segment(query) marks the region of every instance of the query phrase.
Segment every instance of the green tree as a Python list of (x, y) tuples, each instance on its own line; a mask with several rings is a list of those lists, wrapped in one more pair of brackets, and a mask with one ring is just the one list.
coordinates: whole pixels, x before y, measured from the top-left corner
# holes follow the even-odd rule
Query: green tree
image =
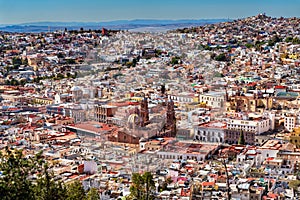
[(73, 59), (66, 59), (66, 64), (76, 64), (76, 61)]
[(18, 80), (14, 79), (13, 78), (10, 82), (10, 85), (16, 86), (20, 84)]
[(138, 200), (150, 200), (154, 199), (154, 195), (155, 185), (154, 183), (152, 174), (150, 172), (146, 172), (142, 175), (141, 175), (138, 173), (133, 173), (132, 178), (132, 185), (130, 188), (130, 193), (131, 191), (130, 198)]
[(290, 36), (286, 38), (285, 41), (285, 42), (290, 43), (288, 42), (292, 42), (293, 38), (294, 37), (290, 37)]
[(142, 176), (138, 173), (133, 173), (132, 176), (132, 184), (130, 188), (130, 194), (131, 192), (130, 196), (134, 199), (142, 199), (143, 193), (143, 180)]
[(179, 62), (180, 58), (178, 57), (172, 57), (171, 62), (172, 65), (179, 64)]
[(244, 133), (245, 132), (241, 131), (238, 142), (239, 145), (245, 145), (245, 142)]
[(216, 61), (226, 61), (227, 59), (225, 54), (224, 53), (222, 53), (218, 55), (214, 58)]
[(248, 48), (251, 48), (255, 45), (248, 43), (244, 45)]
[(300, 192), (300, 188), (299, 190), (300, 186), (300, 180), (291, 180), (289, 183), (289, 187), (293, 189), (294, 191), (294, 195), (296, 192)]
[(24, 65), (28, 65), (28, 59), (26, 58), (24, 59), (22, 59), (22, 64)]
[[(42, 156), (42, 152), (38, 153), (34, 157), (25, 158), (21, 150), (11, 150), (7, 147), (4, 152), (0, 152), (0, 173), (1, 171), (0, 180), (0, 192), (1, 200), (64, 200), (66, 199), (71, 200), (86, 199), (86, 194), (81, 183), (77, 181), (67, 186), (63, 182), (55, 181), (53, 174), (49, 172), (49, 168), (47, 164), (44, 160)], [(32, 176), (38, 174), (35, 180)], [(90, 195), (93, 196), (94, 192)]]
[(161, 94), (164, 95), (166, 91), (166, 89), (165, 84), (162, 84), (161, 87)]
[(273, 46), (278, 42), (282, 41), (281, 37), (280, 39), (276, 34), (272, 39), (268, 41), (268, 46)]
[(300, 39), (298, 37), (294, 37), (292, 41), (293, 44), (300, 44)]
[(49, 200), (66, 199), (66, 189), (65, 185), (61, 182), (58, 182), (54, 181), (53, 177), (55, 177), (53, 175), (49, 173), (49, 169), (47, 163), (45, 163), (42, 170), (43, 170), (43, 173), (39, 174), (39, 178), (37, 181), (37, 183), (35, 189), (34, 188), (35, 194), (35, 199), (38, 200)]
[(65, 76), (63, 74), (59, 73), (56, 75), (56, 79), (60, 80), (64, 78)]
[(166, 190), (168, 185), (172, 183), (173, 181), (171, 177), (169, 177), (171, 176), (167, 177), (160, 188), (160, 190)]
[(12, 60), (12, 64), (17, 68), (18, 67), (22, 64), (22, 59), (18, 57), (14, 57)]
[(209, 50), (209, 51), (213, 49), (208, 45), (205, 45), (204, 48), (204, 50)]
[(24, 86), (26, 83), (27, 82), (26, 79), (21, 79), (19, 83), (20, 83), (20, 85)]
[(146, 200), (153, 199), (154, 199), (153, 192), (154, 194), (155, 184), (156, 183), (154, 183), (152, 174), (150, 172), (146, 172), (142, 175), (143, 181), (144, 179), (145, 186)]
[(15, 199), (13, 200), (25, 199), (27, 200), (34, 199), (34, 189), (33, 191), (34, 186), (31, 180), (28, 179), (30, 174), (35, 171), (35, 167), (38, 166), (38, 158), (41, 154), (37, 155), (33, 158), (24, 159), (22, 151), (12, 151), (7, 147), (4, 153), (0, 152), (0, 171), (3, 173), (0, 177), (0, 189), (1, 199), (6, 200)]
[(83, 186), (80, 181), (76, 181), (67, 186), (67, 198), (65, 199), (70, 200), (77, 200), (81, 199), (79, 200), (85, 199), (85, 192)]
[(218, 77), (221, 78), (225, 76), (223, 74), (219, 72), (215, 72), (214, 75), (214, 77)]
[(100, 196), (98, 190), (96, 188), (92, 188), (88, 191), (86, 199), (89, 200), (100, 200)]

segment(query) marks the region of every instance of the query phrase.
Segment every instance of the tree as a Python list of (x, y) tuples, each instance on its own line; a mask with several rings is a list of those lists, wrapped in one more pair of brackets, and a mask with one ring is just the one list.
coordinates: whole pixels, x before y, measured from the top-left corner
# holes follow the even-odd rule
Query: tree
[(241, 131), (238, 142), (239, 145), (245, 145), (245, 140), (243, 131)]
[(293, 38), (294, 37), (290, 37), (290, 36), (286, 38), (285, 41), (285, 42), (290, 43), (288, 42), (292, 42)]
[(63, 74), (59, 73), (56, 75), (56, 79), (60, 80), (64, 78), (65, 76)]
[(16, 86), (20, 84), (19, 81), (13, 78), (10, 82), (10, 85)]
[(22, 59), (22, 64), (24, 65), (28, 65), (28, 59), (26, 58), (24, 59)]
[(155, 188), (155, 183), (154, 183), (152, 174), (149, 172), (145, 172), (142, 176), (143, 179), (145, 184), (146, 200), (153, 199), (154, 199), (153, 192)]
[(294, 191), (294, 195), (297, 191), (298, 193), (300, 191), (299, 187), (300, 189), (300, 180), (291, 180), (289, 183), (289, 187), (293, 189)]
[(221, 78), (225, 76), (223, 74), (219, 72), (215, 72), (214, 74), (214, 78), (215, 77)]
[(58, 182), (54, 181), (53, 176), (54, 178), (53, 174), (50, 174), (48, 170), (49, 170), (48, 165), (46, 162), (43, 167), (43, 173), (39, 174), (39, 178), (37, 181), (37, 183), (35, 189), (35, 199), (40, 200), (48, 200), (65, 199), (66, 197), (66, 189), (65, 185), (61, 182)]
[(160, 190), (166, 190), (168, 185), (172, 183), (173, 181), (171, 177), (169, 177), (171, 176), (167, 177), (160, 188)]
[(22, 63), (22, 59), (18, 57), (14, 57), (12, 60), (12, 65), (13, 63), (14, 67), (18, 68)]
[(72, 64), (76, 64), (76, 61), (73, 59), (66, 59), (66, 64), (70, 64), (68, 65)]
[(172, 65), (179, 64), (180, 58), (181, 57), (179, 57), (175, 56), (177, 57), (172, 57), (171, 62)]
[(132, 178), (132, 185), (130, 188), (130, 192), (131, 192), (130, 196), (132, 199), (141, 200), (150, 200), (154, 199), (154, 195), (155, 185), (154, 183), (152, 174), (150, 172), (146, 172), (142, 175), (141, 175), (138, 173), (133, 173)]
[[(0, 152), (0, 172), (2, 173), (0, 176), (0, 188), (1, 200), (55, 200), (61, 200), (70, 199), (68, 200), (86, 199), (86, 194), (81, 183), (78, 181), (66, 186), (63, 182), (55, 181), (53, 174), (49, 172), (49, 168), (47, 162), (45, 162), (42, 156), (42, 152), (38, 153), (34, 156), (27, 158), (25, 158), (21, 150), (11, 150), (7, 147), (4, 152)], [(94, 197), (94, 192), (91, 192), (90, 196)], [(32, 178), (35, 176), (32, 176), (37, 174), (37, 178)]]
[(255, 45), (248, 43), (244, 45), (248, 48), (251, 48)]
[(165, 84), (161, 85), (161, 94), (164, 95), (166, 90)]
[(226, 61), (227, 59), (225, 54), (224, 53), (222, 53), (218, 55), (214, 58), (216, 61)]
[(27, 82), (26, 79), (21, 79), (19, 83), (20, 85), (24, 86), (26, 83)]
[(138, 173), (133, 173), (132, 176), (132, 184), (130, 188), (130, 193), (132, 194), (130, 194), (133, 198), (134, 199), (142, 199), (143, 193), (142, 195), (143, 189), (143, 181), (142, 176)]
[(37, 155), (33, 158), (24, 159), (22, 151), (12, 151), (7, 147), (4, 153), (0, 152), (0, 170), (2, 174), (0, 178), (0, 189), (1, 199), (6, 200), (12, 199), (16, 200), (21, 199), (34, 199), (34, 189), (33, 191), (34, 186), (31, 180), (28, 179), (30, 174), (35, 171), (35, 167), (38, 166), (38, 159), (41, 154)]
[(280, 38), (279, 38), (276, 34), (272, 39), (268, 41), (268, 46), (273, 46), (277, 43), (283, 40)]
[(79, 181), (76, 181), (67, 186), (67, 198), (65, 199), (70, 200), (75, 200), (84, 199), (85, 197), (85, 193), (84, 189), (82, 185)]
[(292, 41), (293, 44), (300, 44), (300, 39), (298, 37), (294, 37)]
[(89, 200), (100, 200), (100, 196), (98, 190), (96, 188), (92, 188), (88, 191), (86, 199)]
[(132, 61), (132, 66), (135, 67), (136, 67), (137, 61), (137, 59), (135, 57)]

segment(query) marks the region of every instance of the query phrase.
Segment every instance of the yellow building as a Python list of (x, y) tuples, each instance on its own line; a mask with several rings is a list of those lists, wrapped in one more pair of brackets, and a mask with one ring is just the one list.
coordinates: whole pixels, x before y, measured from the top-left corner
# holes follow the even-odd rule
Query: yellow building
[(288, 139), (291, 143), (296, 145), (298, 149), (299, 147), (300, 149), (300, 127), (296, 127), (290, 135)]
[(194, 103), (190, 103), (184, 104), (186, 112), (187, 111), (188, 112), (194, 110), (198, 108), (204, 107), (205, 108), (206, 107), (206, 103), (202, 102), (201, 103), (197, 103), (193, 102)]
[(34, 103), (36, 104), (47, 105), (53, 104), (54, 100), (49, 98), (38, 97), (34, 99)]
[(243, 96), (238, 96), (234, 97), (230, 97), (226, 103), (226, 111), (231, 112), (235, 111), (252, 112), (258, 112), (262, 113), (267, 109), (268, 109), (272, 108), (273, 104), (273, 100), (271, 97), (267, 98), (258, 98)]

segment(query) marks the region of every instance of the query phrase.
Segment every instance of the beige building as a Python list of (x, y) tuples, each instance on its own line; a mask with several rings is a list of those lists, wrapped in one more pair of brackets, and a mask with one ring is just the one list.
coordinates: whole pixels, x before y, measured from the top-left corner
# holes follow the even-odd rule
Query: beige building
[(271, 97), (267, 98), (260, 98), (244, 96), (238, 96), (234, 97), (230, 97), (226, 103), (226, 111), (230, 112), (234, 111), (253, 112), (258, 112), (262, 113), (267, 109), (268, 109), (272, 108), (273, 104), (273, 100)]
[(221, 92), (207, 92), (209, 93), (204, 93), (199, 95), (199, 102), (205, 103), (207, 107), (208, 106), (214, 108), (220, 108), (224, 106), (225, 100), (225, 93)]

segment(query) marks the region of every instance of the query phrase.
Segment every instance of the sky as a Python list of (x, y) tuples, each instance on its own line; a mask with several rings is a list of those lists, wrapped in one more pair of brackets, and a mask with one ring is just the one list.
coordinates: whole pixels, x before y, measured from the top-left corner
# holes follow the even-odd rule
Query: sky
[(256, 15), (260, 13), (265, 13), (269, 16), (276, 17), (300, 17), (300, 0), (0, 0), (0, 24), (16, 24), (30, 22), (60, 21), (63, 22), (97, 22), (119, 20), (146, 19), (228, 19), (226, 18), (234, 19), (247, 17)]

